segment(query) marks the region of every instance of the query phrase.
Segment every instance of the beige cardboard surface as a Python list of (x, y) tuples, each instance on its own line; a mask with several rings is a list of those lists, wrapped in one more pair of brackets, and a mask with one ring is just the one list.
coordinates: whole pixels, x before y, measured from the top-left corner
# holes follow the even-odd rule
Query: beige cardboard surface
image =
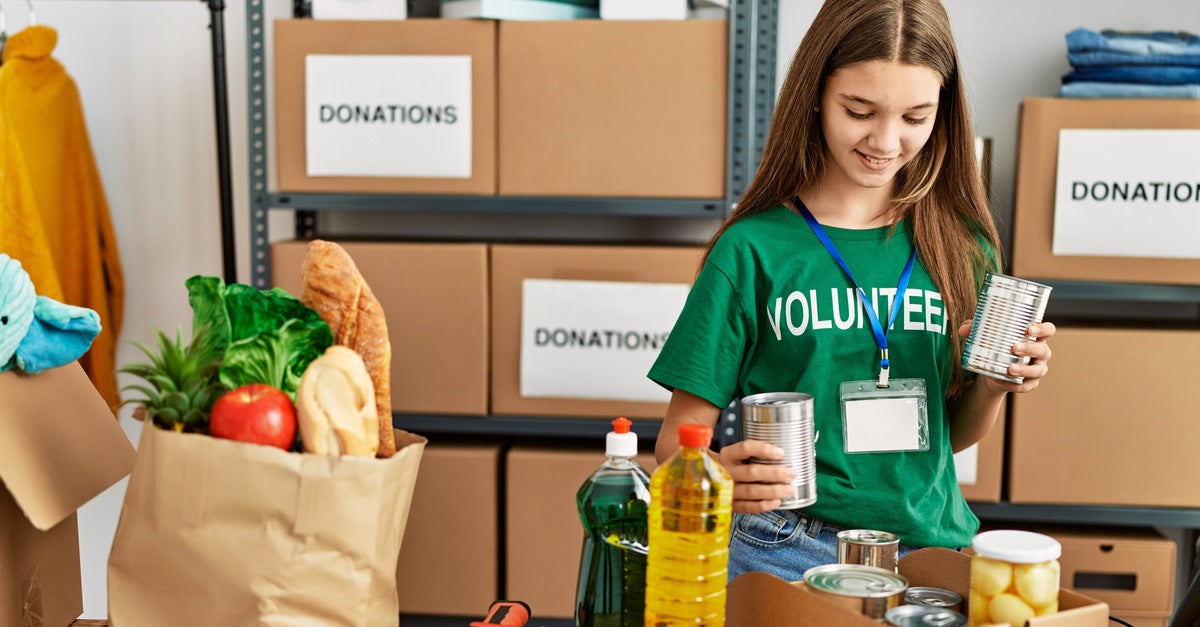
[(11, 370), (0, 374), (0, 434), (0, 477), (35, 528), (46, 530), (73, 514), (82, 505), (129, 473), (134, 465), (134, 450), (113, 414), (76, 361), (61, 367), (30, 375)]
[(1200, 482), (1179, 479), (1200, 476), (1200, 462), (1195, 443), (1200, 437), (1195, 395), (1200, 387), (1200, 370), (1193, 356), (1200, 353), (1200, 331), (1061, 328), (1050, 342), (1054, 350), (1051, 372), (1034, 393), (1014, 395), (1012, 403), (1009, 460), (1009, 501), (1016, 503), (1088, 504), (1174, 507), (1200, 507)]
[[(727, 627), (760, 627), (766, 625), (788, 625), (792, 627), (869, 627), (881, 624), (833, 603), (806, 589), (803, 584), (790, 583), (766, 573), (752, 572), (736, 577), (728, 586), (726, 621)], [(908, 579), (910, 586), (932, 586), (954, 591), (969, 599), (970, 557), (948, 549), (932, 548), (915, 551), (899, 561), (899, 572)], [(1060, 613), (1035, 618), (1026, 623), (1026, 627), (1107, 627), (1109, 610), (1106, 604), (1070, 590), (1062, 589), (1059, 596)]]
[[(1118, 618), (1122, 619), (1136, 627), (1169, 627), (1171, 617), (1171, 613), (1151, 612), (1139, 612), (1124, 610), (1118, 610), (1114, 609), (1111, 614)], [(1114, 626), (1118, 623), (1110, 623)]]
[(959, 484), (964, 497), (969, 501), (978, 502), (1000, 502), (1003, 474), (1004, 450), (1008, 405), (1006, 398), (1000, 410), (997, 420), (991, 431), (978, 443), (977, 456), (976, 481), (972, 484)]
[[(1174, 542), (1151, 531), (1117, 531), (1092, 529), (1048, 530), (1038, 530), (1055, 538), (1062, 546), (1060, 581), (1063, 585), (1108, 603), (1116, 615), (1123, 611), (1168, 613), (1174, 609), (1175, 565), (1177, 548)], [(1120, 589), (1112, 585), (1101, 587), (1087, 585), (1089, 576), (1133, 576), (1133, 589)]]
[[(496, 22), (488, 20), (456, 20), (422, 19), (364, 21), (296, 19), (274, 21), (275, 92), (274, 97), (276, 153), (279, 190), (291, 192), (367, 192), (481, 194), (495, 194), (496, 187)], [(306, 172), (305, 97), (305, 57), (309, 54), (405, 55), (470, 55), (472, 63), (472, 166), (470, 178), (368, 177), (308, 177)]]
[(69, 624), (83, 612), (77, 520), (74, 512), (48, 530), (39, 530), (33, 526), (7, 490), (0, 489), (0, 535), (4, 540), (0, 545), (0, 625), (24, 626), (29, 625), (58, 627)]
[(492, 602), (500, 598), (499, 569), (499, 466), (501, 462), (499, 445), (433, 443), (426, 448), (397, 568), (397, 584), (401, 613), (467, 616), (480, 620)]
[[(592, 448), (551, 448), (527, 444), (515, 446), (508, 452), (506, 470), (506, 583), (504, 598), (522, 600), (534, 608), (534, 614), (538, 619), (573, 618), (584, 530), (575, 502), (576, 494), (587, 479), (604, 461), (604, 438), (596, 438)], [(640, 441), (638, 461), (649, 474), (656, 466), (652, 450), (653, 441)]]
[(521, 397), (520, 392), (520, 334), (523, 278), (613, 281), (693, 283), (703, 252), (699, 246), (679, 247), (527, 245), (496, 245), (491, 248), (492, 367), (491, 372), (491, 412), (495, 414), (600, 417), (661, 418), (665, 413), (666, 403), (585, 399)]
[[(371, 242), (338, 242), (347, 250), (379, 301), (385, 313), (392, 350), (391, 393), (393, 411), (404, 413), (440, 413), (460, 415), (486, 415), (488, 400), (489, 307), (487, 246), (482, 244)], [(298, 296), (301, 286), (300, 270), (308, 242), (272, 243), (272, 283)]]
[(387, 459), (286, 452), (277, 448), (188, 433), (176, 433), (147, 425), (143, 431), (108, 563), (109, 618), (119, 627), (164, 626), (337, 624), (396, 625), (398, 614), (396, 567), (426, 438), (394, 429), (397, 452)]
[(724, 196), (725, 169), (727, 53), (728, 25), (725, 20), (629, 21), (576, 20), (572, 21), (503, 21), (499, 29), (499, 193), (505, 195), (538, 195), (719, 198)]
[(1064, 128), (1161, 129), (1200, 129), (1200, 101), (1159, 99), (1114, 99), (1026, 98), (1022, 105), (1013, 238), (1013, 273), (1024, 278), (1180, 284), (1195, 284), (1200, 276), (1200, 259), (1181, 259), (1052, 255), (1052, 247), (1059, 130)]

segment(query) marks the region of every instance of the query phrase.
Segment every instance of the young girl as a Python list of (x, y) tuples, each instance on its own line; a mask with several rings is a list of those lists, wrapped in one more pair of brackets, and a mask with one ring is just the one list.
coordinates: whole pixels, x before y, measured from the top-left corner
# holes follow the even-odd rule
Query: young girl
[[(1008, 374), (1025, 379), (1019, 384), (967, 373), (958, 366), (984, 273), (999, 270), (998, 239), (975, 160), (974, 139), (956, 50), (946, 12), (938, 0), (826, 0), (797, 50), (781, 90), (759, 170), (738, 205), (712, 239), (706, 259), (679, 318), (649, 376), (673, 392), (655, 449), (660, 462), (677, 449), (680, 423), (713, 424), (732, 400), (761, 392), (805, 392), (815, 397), (817, 502), (800, 510), (774, 510), (792, 491), (790, 469), (748, 462), (749, 457), (781, 460), (782, 450), (750, 439), (724, 448), (718, 457), (736, 481), (728, 576), (759, 569), (795, 581), (811, 566), (836, 562), (836, 532), (841, 529), (874, 529), (898, 534), (902, 553), (923, 546), (967, 546), (980, 525), (958, 489), (952, 454), (980, 440), (993, 427), (1006, 392), (1031, 392), (1046, 373), (1054, 324), (1034, 324), (1027, 331), (1037, 341), (1014, 344), (1012, 353), (1032, 358), (1028, 365), (1011, 365)], [(843, 383), (885, 393), (924, 388), (926, 426), (919, 427), (918, 403), (890, 403), (878, 396), (867, 397), (866, 411), (842, 411)], [(887, 424), (888, 442), (850, 445), (843, 435)]]

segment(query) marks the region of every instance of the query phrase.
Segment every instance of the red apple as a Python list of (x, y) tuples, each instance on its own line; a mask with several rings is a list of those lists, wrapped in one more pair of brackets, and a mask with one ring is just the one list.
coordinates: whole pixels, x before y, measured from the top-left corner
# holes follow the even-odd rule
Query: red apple
[(218, 398), (211, 410), (209, 428), (210, 434), (216, 437), (273, 446), (286, 450), (292, 447), (297, 429), (297, 420), (294, 404), (284, 392), (267, 384), (253, 383), (230, 391)]

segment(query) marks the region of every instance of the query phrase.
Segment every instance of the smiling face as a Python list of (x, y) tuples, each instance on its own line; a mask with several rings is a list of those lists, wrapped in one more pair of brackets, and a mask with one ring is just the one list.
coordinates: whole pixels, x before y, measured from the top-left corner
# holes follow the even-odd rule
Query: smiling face
[(887, 186), (890, 190), (901, 167), (912, 160), (926, 144), (934, 129), (941, 85), (940, 75), (931, 68), (891, 61), (865, 61), (841, 68), (827, 78), (821, 100), (821, 125), (827, 152), (826, 184), (836, 187), (879, 188)]

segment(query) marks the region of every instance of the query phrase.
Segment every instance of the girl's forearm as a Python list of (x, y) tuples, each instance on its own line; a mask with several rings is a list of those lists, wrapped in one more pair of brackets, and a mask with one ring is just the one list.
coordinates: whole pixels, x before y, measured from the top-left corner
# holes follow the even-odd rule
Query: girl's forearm
[(974, 444), (986, 436), (993, 427), (996, 421), (1007, 392), (989, 389), (983, 382), (980, 375), (950, 406), (950, 436), (953, 453), (956, 453)]

